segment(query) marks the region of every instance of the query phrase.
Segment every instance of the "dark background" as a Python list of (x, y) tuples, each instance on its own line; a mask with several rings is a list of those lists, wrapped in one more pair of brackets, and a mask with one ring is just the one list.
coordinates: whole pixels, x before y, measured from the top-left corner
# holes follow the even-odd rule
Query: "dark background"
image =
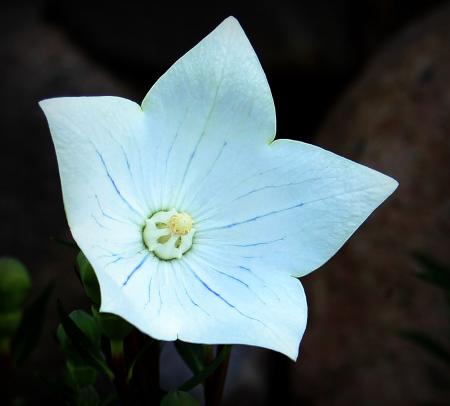
[[(450, 402), (449, 371), (442, 363), (398, 335), (404, 329), (416, 329), (444, 340), (448, 335), (448, 318), (440, 292), (413, 277), (418, 268), (411, 254), (417, 250), (449, 265), (450, 205), (449, 188), (450, 86), (450, 8), (445, 1), (381, 0), (318, 0), (200, 3), (189, 1), (183, 3), (143, 1), (53, 0), (29, 2), (17, 0), (0, 4), (0, 152), (1, 196), (0, 200), (1, 254), (17, 256), (31, 269), (35, 295), (53, 278), (57, 282), (44, 335), (28, 369), (58, 372), (64, 363), (53, 336), (57, 324), (55, 297), (62, 298), (69, 308), (88, 304), (73, 272), (74, 252), (53, 242), (52, 237), (70, 239), (63, 208), (56, 161), (46, 122), (36, 103), (46, 97), (85, 95), (118, 95), (140, 101), (157, 78), (177, 59), (229, 15), (237, 17), (249, 37), (268, 76), (277, 109), (278, 137), (307, 140), (398, 178), (401, 186), (394, 196), (375, 213), (339, 254), (323, 268), (304, 279), (310, 310), (308, 326), (297, 363), (270, 351), (246, 347), (234, 348), (225, 400), (229, 405), (322, 404), (344, 405), (415, 404), (445, 404)], [(167, 388), (182, 382), (187, 372), (169, 347), (162, 355), (162, 379)], [(24, 392), (35, 402), (48, 397), (47, 389), (32, 379), (22, 384)]]

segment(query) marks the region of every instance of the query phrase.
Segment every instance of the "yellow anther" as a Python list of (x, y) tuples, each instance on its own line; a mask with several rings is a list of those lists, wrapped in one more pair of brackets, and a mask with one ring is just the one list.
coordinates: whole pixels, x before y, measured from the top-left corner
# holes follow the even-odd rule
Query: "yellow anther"
[(169, 226), (172, 233), (181, 236), (187, 235), (192, 229), (193, 221), (190, 215), (186, 213), (178, 213), (174, 215), (169, 219)]
[(146, 220), (146, 223), (143, 229), (143, 241), (149, 251), (154, 253), (156, 257), (165, 260), (179, 259), (193, 246), (193, 237), (195, 233), (194, 224), (193, 220), (189, 214), (183, 212), (179, 213), (174, 209), (169, 210), (163, 210), (156, 212)]

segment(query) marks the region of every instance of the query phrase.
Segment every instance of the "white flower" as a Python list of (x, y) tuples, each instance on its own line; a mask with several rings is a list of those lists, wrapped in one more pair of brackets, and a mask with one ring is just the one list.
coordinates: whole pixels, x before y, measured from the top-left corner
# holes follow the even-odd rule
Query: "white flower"
[(283, 139), (273, 141), (276, 125), (274, 104), (266, 78), (253, 49), (237, 21), (230, 17), (171, 67), (150, 90), (141, 105), (118, 97), (75, 97), (44, 100), (40, 104), (46, 114), (56, 149), (67, 216), (73, 236), (93, 266), (100, 282), (102, 301), (101, 310), (121, 316), (152, 337), (163, 340), (181, 340), (198, 343), (240, 343), (270, 348), (296, 359), (307, 318), (307, 307), (304, 292), (298, 279), (324, 264), (344, 243), (378, 205), (396, 189), (398, 183), (385, 175), (309, 144)]

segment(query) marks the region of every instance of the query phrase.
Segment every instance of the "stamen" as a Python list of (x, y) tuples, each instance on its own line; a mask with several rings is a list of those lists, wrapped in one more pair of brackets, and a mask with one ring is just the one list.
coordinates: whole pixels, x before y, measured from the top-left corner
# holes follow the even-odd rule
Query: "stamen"
[(179, 235), (185, 235), (190, 232), (191, 228), (192, 230), (193, 222), (191, 216), (186, 213), (177, 213), (170, 218), (169, 223), (172, 233)]
[(157, 242), (161, 244), (165, 244), (171, 237), (170, 233), (169, 235), (162, 236), (157, 239)]
[(180, 258), (192, 247), (195, 230), (193, 227), (194, 222), (189, 214), (182, 212), (180, 213), (173, 209), (169, 211), (160, 211), (153, 214), (146, 222), (143, 232), (143, 240), (148, 249), (161, 259), (167, 260)]

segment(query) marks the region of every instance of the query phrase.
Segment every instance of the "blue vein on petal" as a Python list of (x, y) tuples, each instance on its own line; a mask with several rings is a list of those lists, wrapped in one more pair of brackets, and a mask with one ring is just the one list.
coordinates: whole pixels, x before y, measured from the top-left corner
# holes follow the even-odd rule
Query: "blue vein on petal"
[(124, 254), (115, 254), (113, 253), (106, 257), (111, 258), (116, 258), (111, 261), (105, 264), (105, 267), (107, 267), (121, 260), (129, 259), (143, 252), (143, 250), (140, 250), (140, 251), (133, 253), (130, 255), (124, 256)]
[(273, 240), (261, 242), (245, 244), (226, 244), (227, 246), (238, 247), (252, 247), (256, 246), (267, 245), (281, 241), (284, 241), (285, 237), (284, 237)]
[(190, 109), (186, 109), (185, 114), (179, 124), (176, 131), (171, 144), (167, 152), (166, 158), (165, 161), (165, 173), (167, 173), (168, 166), (168, 162), (173, 149), (176, 142), (179, 136), (180, 131), (183, 124), (188, 114), (189, 110)]
[[(208, 265), (206, 260), (202, 257), (198, 255), (199, 259), (201, 258), (203, 262), (213, 270), (218, 273), (235, 281), (243, 285), (257, 298), (266, 306), (266, 302), (260, 298), (258, 294), (252, 290), (252, 289), (247, 283), (236, 277), (225, 272), (221, 271), (214, 266), (210, 264)], [(255, 276), (251, 270), (249, 270), (251, 274)]]
[[(225, 184), (225, 187), (227, 187), (229, 192), (230, 192), (234, 190), (246, 182), (256, 177), (258, 177), (278, 169), (283, 167), (282, 166), (278, 166), (276, 167), (270, 168), (259, 172), (241, 180), (232, 186)], [(222, 192), (224, 188), (215, 188), (215, 190), (213, 194), (212, 194), (210, 198), (210, 202), (215, 200), (214, 199), (221, 193), (218, 192)], [(212, 217), (206, 217), (196, 222), (198, 223), (202, 222), (211, 218)], [(211, 211), (211, 207), (210, 209), (205, 210), (202, 212), (202, 216)]]
[(100, 228), (107, 229), (107, 227), (98, 220), (95, 215), (91, 214), (91, 216), (95, 222)]
[(205, 179), (209, 176), (215, 167), (221, 156), (222, 155), (225, 148), (228, 144), (225, 140), (224, 142), (218, 153), (208, 171), (205, 173), (204, 178)]
[(117, 255), (114, 256), (117, 257), (113, 260), (109, 262), (104, 266), (107, 267), (113, 264), (118, 262), (119, 261), (125, 259), (121, 256)]
[(217, 273), (218, 273), (239, 283), (243, 285), (249, 289), (250, 290), (251, 290), (248, 284), (238, 278), (228, 274), (218, 269), (214, 266), (208, 263), (204, 258), (204, 257), (199, 254), (197, 254), (197, 260), (201, 260), (207, 266), (208, 266)]
[[(178, 294), (178, 289), (177, 291), (178, 284), (174, 284), (173, 290), (177, 299), (179, 305), (181, 309), (184, 307), (182, 303)], [(171, 269), (172, 277), (175, 273), (175, 269), (172, 261), (169, 262), (169, 264)], [(177, 336), (178, 338), (178, 334), (177, 332)]]
[[(225, 141), (219, 151), (208, 171), (206, 173), (202, 174), (202, 178), (203, 178), (201, 185), (204, 183), (216, 166), (216, 165), (220, 158), (224, 150), (227, 145), (227, 142)], [(200, 186), (198, 186), (196, 192), (194, 192), (190, 200), (192, 202), (196, 198), (198, 194), (202, 189)]]
[(263, 285), (264, 288), (266, 288), (272, 292), (279, 302), (280, 300), (280, 298), (276, 292), (266, 284), (265, 280), (252, 271), (252, 269), (244, 266), (238, 266), (238, 269), (240, 269), (251, 274), (255, 278), (259, 280)]
[(133, 179), (133, 176), (131, 171), (131, 167), (129, 162), (128, 157), (122, 144), (119, 143), (119, 145), (123, 154), (125, 158), (126, 164), (131, 178)]
[(271, 212), (256, 216), (249, 219), (238, 222), (232, 223), (227, 225), (216, 227), (211, 228), (215, 230), (216, 230), (232, 228), (236, 226), (256, 221), (262, 218), (277, 214), (297, 208), (301, 207), (305, 204), (304, 203), (300, 203), (293, 206), (286, 208), (278, 210), (271, 211)]
[(160, 315), (162, 307), (163, 302), (162, 304), (161, 287), (161, 282), (159, 277), (158, 282), (158, 290), (159, 302), (158, 315)]
[(201, 279), (193, 269), (189, 266), (186, 266), (189, 270), (198, 281), (210, 292), (217, 297), (231, 308), (238, 312), (241, 315), (249, 319), (256, 321), (260, 323), (266, 327), (268, 327), (267, 325), (260, 320), (249, 316), (240, 311), (239, 309), (228, 301), (217, 292), (210, 288), (208, 284)]
[(198, 308), (206, 314), (211, 317), (211, 315), (197, 303), (194, 301), (185, 286), (184, 282), (182, 282), (183, 287), (186, 294), (189, 299), (192, 303), (192, 304)]
[(211, 317), (211, 315), (197, 303), (193, 300), (186, 287), (184, 282), (184, 278), (181, 278), (181, 285), (182, 285), (186, 295), (194, 306), (195, 306), (202, 311), (208, 316)]
[(223, 63), (220, 75), (219, 81), (218, 81), (213, 100), (209, 111), (204, 124), (203, 130), (200, 135), (196, 143), (192, 152), (191, 153), (181, 181), (180, 185), (184, 185), (185, 180), (190, 169), (193, 159), (197, 153), (198, 148), (206, 133), (209, 128), (210, 121), (217, 103), (218, 96), (220, 87), (221, 87), (224, 76), (225, 63)]
[(139, 270), (144, 263), (149, 257), (149, 255), (148, 253), (130, 273), (126, 279), (123, 283), (122, 286), (126, 286), (130, 279), (134, 274), (137, 270)]
[(151, 290), (153, 279), (154, 274), (152, 274), (149, 282), (148, 289), (148, 297), (147, 301), (144, 305), (144, 309), (145, 308), (150, 304), (151, 298)]
[[(250, 191), (237, 197), (237, 198), (233, 199), (233, 202), (241, 199), (258, 192), (269, 189), (274, 189), (293, 186), (298, 186), (306, 182), (304, 181), (300, 181), (302, 182), (293, 182), (277, 185), (267, 185)], [(308, 179), (306, 181), (316, 180), (314, 179)]]
[(97, 194), (94, 195), (94, 196), (97, 202), (99, 208), (101, 212), (104, 217), (124, 224), (129, 224), (129, 222), (124, 221), (111, 216), (106, 213), (100, 203), (99, 198)]
[(96, 152), (105, 170), (107, 175), (115, 190), (118, 195), (121, 199), (132, 211), (140, 216), (142, 215), (135, 209), (131, 206), (131, 205), (124, 197), (121, 193), (116, 184), (110, 173), (103, 157), (97, 149), (95, 149)]

